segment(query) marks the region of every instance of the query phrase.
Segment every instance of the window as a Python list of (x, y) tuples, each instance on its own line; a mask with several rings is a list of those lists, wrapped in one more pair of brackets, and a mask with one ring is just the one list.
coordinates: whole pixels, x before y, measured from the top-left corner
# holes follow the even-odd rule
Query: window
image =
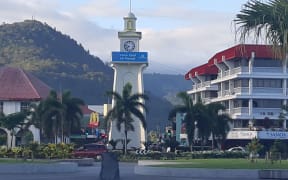
[(280, 79), (254, 79), (253, 82), (253, 87), (260, 87), (275, 88), (282, 88), (282, 80)]
[[(264, 99), (256, 99), (258, 100), (254, 100), (253, 103), (253, 107), (264, 108), (278, 108), (282, 106), (282, 101), (280, 100)], [(257, 103), (257, 107), (256, 105)]]
[(282, 62), (281, 60), (269, 59), (255, 59), (254, 63), (254, 67), (280, 67), (282, 66)]
[(20, 110), (23, 111), (28, 110), (30, 105), (30, 102), (21, 102), (21, 106)]

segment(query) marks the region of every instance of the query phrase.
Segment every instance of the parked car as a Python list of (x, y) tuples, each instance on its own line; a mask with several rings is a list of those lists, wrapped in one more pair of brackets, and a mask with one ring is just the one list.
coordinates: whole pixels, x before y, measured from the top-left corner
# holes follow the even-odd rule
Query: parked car
[(238, 147), (233, 147), (228, 149), (227, 151), (230, 152), (246, 152), (245, 148), (244, 148), (240, 146), (236, 146)]
[(92, 158), (101, 159), (102, 153), (106, 152), (108, 151), (106, 146), (103, 144), (92, 143), (90, 144), (86, 144), (83, 146), (77, 149), (72, 152), (72, 156), (76, 158)]

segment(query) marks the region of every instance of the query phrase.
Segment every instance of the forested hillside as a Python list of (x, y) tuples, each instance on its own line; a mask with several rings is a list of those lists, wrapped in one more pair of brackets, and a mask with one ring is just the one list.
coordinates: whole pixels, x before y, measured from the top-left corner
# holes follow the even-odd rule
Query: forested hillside
[[(27, 21), (10, 24), (2, 24), (0, 27), (0, 66), (7, 66), (20, 67), (27, 71), (31, 72), (43, 81), (56, 90), (68, 90), (72, 91), (72, 95), (83, 99), (88, 104), (100, 104), (107, 103), (106, 91), (112, 90), (113, 78), (113, 70), (100, 59), (93, 55), (80, 44), (69, 36), (65, 35), (46, 24), (35, 20), (25, 20)], [(144, 74), (144, 80), (145, 92), (150, 95), (150, 100), (147, 104), (149, 109), (149, 112), (147, 117), (149, 129), (154, 128), (156, 124), (162, 126), (166, 124), (168, 113), (172, 106), (167, 100), (167, 96), (174, 96), (179, 91), (189, 89), (190, 83), (185, 81), (182, 75)]]

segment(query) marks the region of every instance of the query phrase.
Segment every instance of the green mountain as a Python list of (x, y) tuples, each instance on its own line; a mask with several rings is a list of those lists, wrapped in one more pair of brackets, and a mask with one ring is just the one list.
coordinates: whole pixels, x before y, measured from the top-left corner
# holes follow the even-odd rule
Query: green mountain
[[(105, 91), (112, 90), (113, 80), (113, 70), (100, 59), (90, 54), (89, 51), (84, 49), (82, 45), (67, 35), (65, 35), (46, 24), (33, 20), (25, 20), (27, 21), (10, 24), (2, 24), (0, 27), (0, 66), (7, 66), (20, 67), (32, 73), (53, 88), (58, 91), (67, 89), (71, 91), (74, 96), (82, 98), (88, 104), (100, 104), (107, 103), (108, 99), (105, 95)], [(147, 104), (149, 111), (147, 118), (149, 130), (158, 127), (162, 127), (168, 123), (167, 118), (169, 112), (172, 106), (167, 99), (171, 99), (177, 92), (186, 90), (190, 87), (190, 83), (185, 81), (182, 75), (144, 74), (144, 85), (146, 93), (150, 96), (150, 100)]]

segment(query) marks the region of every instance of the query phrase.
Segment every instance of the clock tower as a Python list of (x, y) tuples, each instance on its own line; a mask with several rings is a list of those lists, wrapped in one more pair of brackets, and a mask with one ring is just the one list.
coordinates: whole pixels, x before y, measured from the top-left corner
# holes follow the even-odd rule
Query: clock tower
[[(132, 86), (132, 94), (139, 93), (144, 94), (143, 75), (143, 71), (148, 65), (147, 52), (140, 52), (139, 42), (142, 37), (142, 33), (136, 31), (136, 21), (137, 19), (134, 14), (130, 11), (127, 17), (124, 17), (124, 30), (117, 33), (120, 41), (120, 51), (112, 52), (112, 59), (111, 66), (114, 71), (114, 76), (113, 91), (122, 94), (122, 90), (126, 83), (130, 83)], [(128, 138), (130, 141), (127, 145), (128, 148), (134, 147), (137, 148), (142, 148), (145, 146), (141, 143), (146, 142), (145, 131), (139, 119), (133, 116), (134, 122), (133, 121), (134, 131), (128, 131)], [(124, 128), (122, 126), (120, 133), (117, 128), (114, 120), (110, 127), (109, 136), (109, 140), (113, 139), (114, 140), (121, 139), (125, 138), (124, 132)], [(119, 143), (117, 148), (121, 148), (123, 144)], [(112, 109), (115, 104), (114, 100), (112, 100)], [(143, 109), (140, 110), (145, 113)]]

